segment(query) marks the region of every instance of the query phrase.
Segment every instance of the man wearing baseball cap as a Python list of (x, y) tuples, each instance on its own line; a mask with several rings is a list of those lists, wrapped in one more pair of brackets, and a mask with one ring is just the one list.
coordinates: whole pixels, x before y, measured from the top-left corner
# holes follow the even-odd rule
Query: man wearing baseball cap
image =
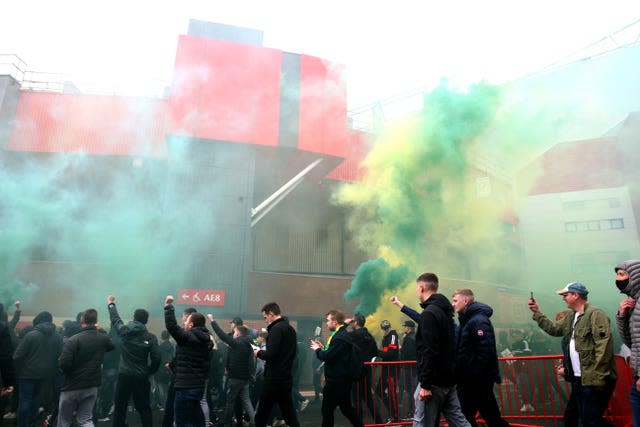
[(589, 304), (587, 298), (589, 291), (582, 283), (572, 282), (556, 293), (563, 298), (567, 306), (573, 313), (556, 322), (549, 319), (539, 311), (538, 303), (531, 297), (528, 302), (529, 307), (533, 314), (533, 318), (546, 333), (552, 336), (563, 337), (569, 345), (569, 360), (567, 360), (567, 377), (571, 383), (571, 391), (577, 402), (579, 416), (584, 427), (599, 426), (614, 426), (602, 417), (614, 390), (617, 377), (613, 356), (613, 341), (610, 320), (603, 311)]

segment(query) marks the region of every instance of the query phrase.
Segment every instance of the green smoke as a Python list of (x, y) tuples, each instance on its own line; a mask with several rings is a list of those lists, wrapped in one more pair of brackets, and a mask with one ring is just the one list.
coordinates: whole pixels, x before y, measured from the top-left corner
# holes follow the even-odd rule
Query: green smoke
[[(484, 83), (477, 84), (464, 91), (454, 90), (444, 83), (425, 96), (422, 112), (387, 126), (362, 166), (368, 171), (362, 183), (343, 185), (335, 195), (335, 202), (349, 209), (348, 226), (362, 249), (373, 259), (377, 257), (382, 246), (389, 247), (395, 259), (392, 263), (405, 266), (414, 277), (425, 271), (432, 271), (444, 276), (515, 285), (518, 279), (518, 257), (509, 243), (500, 216), (513, 202), (514, 195), (494, 183), (489, 192), (484, 195), (480, 186), (487, 173), (477, 165), (479, 157), (490, 157), (497, 152), (508, 162), (522, 161), (511, 152), (517, 146), (519, 154), (531, 153), (547, 142), (554, 129), (562, 124), (565, 116), (544, 103), (536, 103), (533, 95), (528, 102), (517, 103), (513, 92)], [(365, 262), (358, 271), (346, 296), (366, 301), (366, 306), (371, 308), (390, 287), (366, 286), (370, 266)]]
[(403, 265), (392, 267), (382, 258), (368, 261), (361, 264), (356, 273), (356, 277), (353, 281), (350, 289), (345, 294), (346, 301), (360, 296), (360, 299), (355, 311), (365, 315), (369, 315), (375, 312), (380, 304), (380, 300), (379, 296), (386, 290), (394, 290), (407, 283), (410, 277), (409, 269)]

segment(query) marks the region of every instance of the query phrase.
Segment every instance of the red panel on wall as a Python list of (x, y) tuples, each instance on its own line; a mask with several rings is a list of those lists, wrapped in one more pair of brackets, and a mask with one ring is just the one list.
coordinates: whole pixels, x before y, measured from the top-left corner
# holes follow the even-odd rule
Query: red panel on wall
[(348, 144), (346, 104), (346, 86), (343, 76), (344, 66), (315, 57), (301, 55), (300, 84), (300, 106), (299, 139), (298, 148), (302, 150), (324, 153), (340, 157), (346, 157)]
[(327, 175), (328, 179), (353, 182), (361, 181), (367, 170), (361, 166), (362, 161), (364, 160), (372, 148), (374, 136), (368, 133), (352, 130), (348, 130), (348, 154), (342, 163)]
[(160, 100), (91, 95), (77, 95), (54, 93), (22, 91), (20, 96), (8, 145), (8, 150), (21, 151), (50, 152), (86, 152), (92, 154), (117, 155), (166, 156), (166, 146), (164, 135), (165, 102)]
[(276, 146), (278, 142), (280, 79), (282, 52), (274, 49), (190, 36), (180, 36), (169, 103), (171, 118), (170, 133), (208, 139)]

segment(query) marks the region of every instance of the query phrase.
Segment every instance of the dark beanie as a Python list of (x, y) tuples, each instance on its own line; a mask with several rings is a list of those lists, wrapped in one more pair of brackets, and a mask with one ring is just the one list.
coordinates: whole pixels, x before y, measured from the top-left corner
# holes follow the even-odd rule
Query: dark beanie
[(33, 321), (33, 325), (35, 326), (42, 323), (51, 323), (53, 319), (52, 315), (48, 311), (44, 311), (39, 313), (34, 317)]

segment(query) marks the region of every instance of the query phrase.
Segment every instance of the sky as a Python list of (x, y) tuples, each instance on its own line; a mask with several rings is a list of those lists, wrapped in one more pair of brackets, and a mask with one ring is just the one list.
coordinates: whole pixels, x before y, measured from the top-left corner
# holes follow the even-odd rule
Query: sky
[(27, 70), (60, 74), (82, 90), (132, 95), (160, 94), (171, 81), (178, 36), (187, 33), (189, 18), (264, 30), (264, 46), (325, 58), (346, 65), (348, 107), (352, 109), (418, 89), (435, 87), (443, 78), (462, 87), (483, 80), (496, 84), (519, 78), (566, 57), (640, 19), (640, 1), (585, 2), (576, 0), (527, 2), (502, 0), (429, 2), (409, 0), (400, 2), (347, 0), (317, 2), (294, 0), (266, 1), (150, 1), (144, 0), (99, 2), (84, 0), (22, 0), (4, 3), (0, 17), (0, 54), (15, 54), (25, 62)]

